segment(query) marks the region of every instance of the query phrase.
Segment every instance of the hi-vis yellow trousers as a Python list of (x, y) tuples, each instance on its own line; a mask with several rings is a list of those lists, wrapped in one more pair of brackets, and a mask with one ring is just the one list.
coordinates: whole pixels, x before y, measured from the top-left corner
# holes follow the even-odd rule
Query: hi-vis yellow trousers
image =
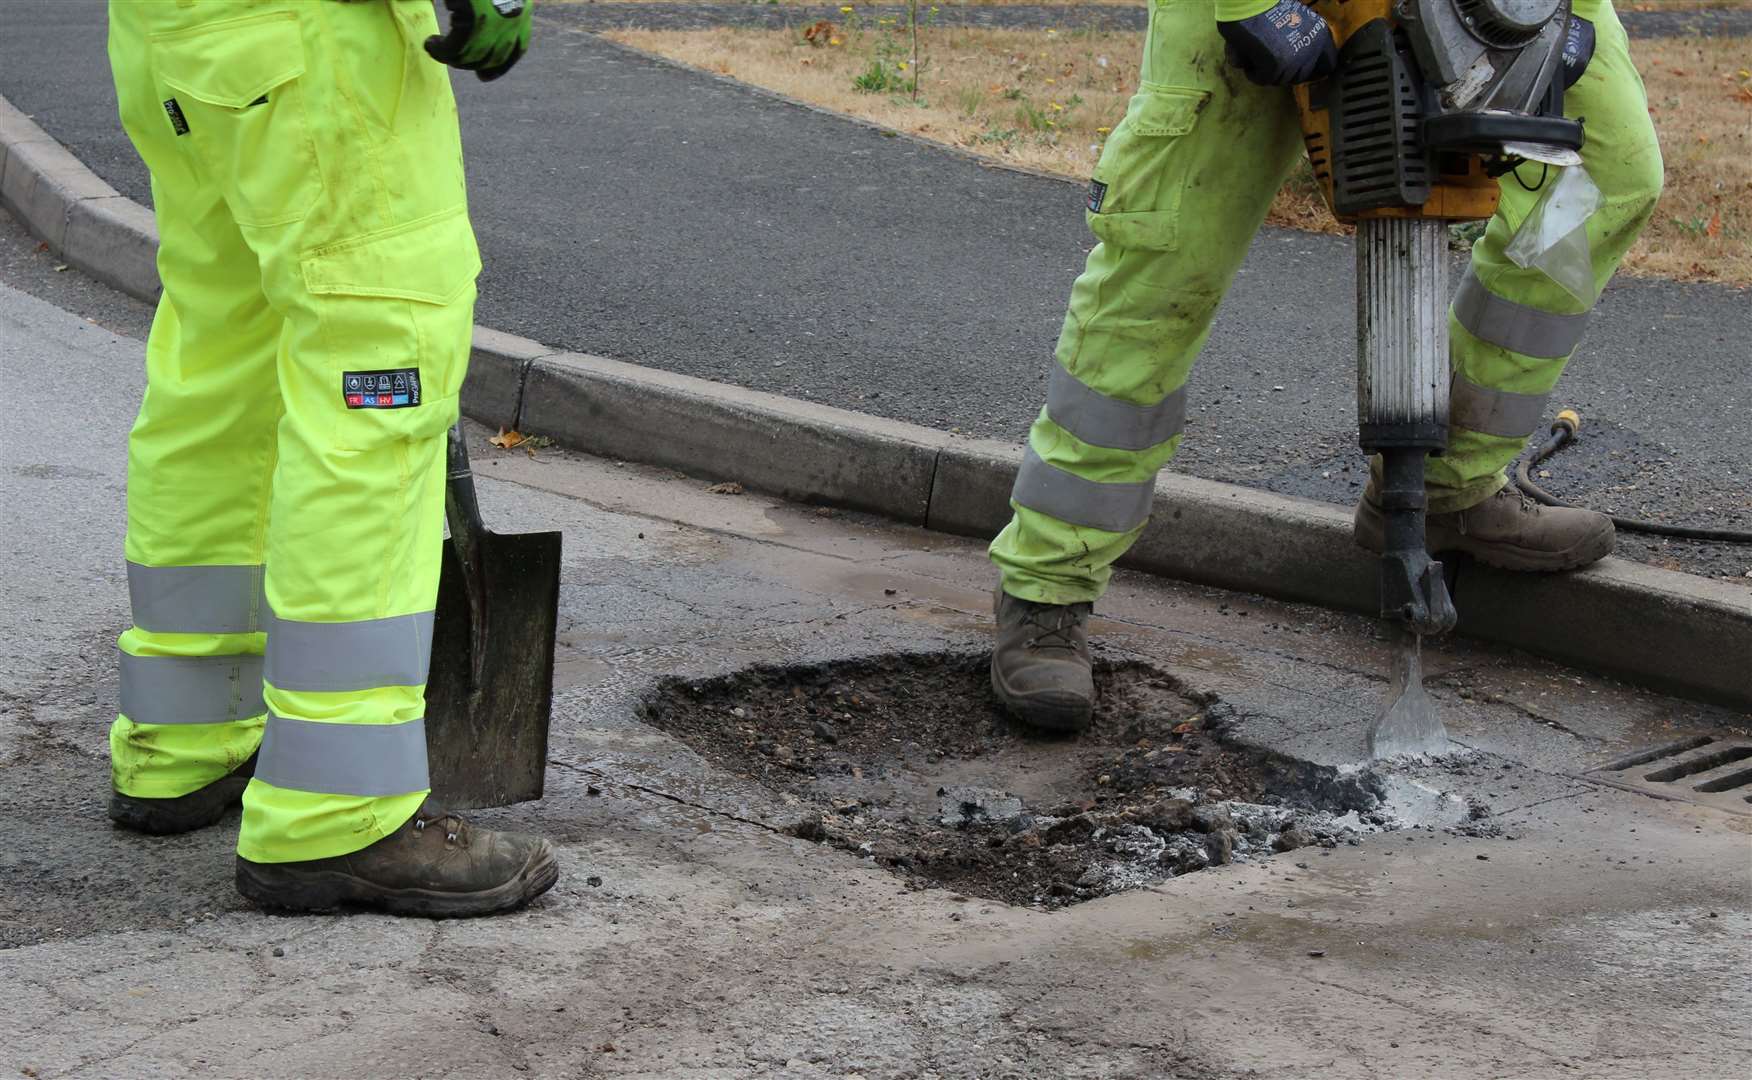
[(467, 215), (457, 116), (446, 69), (423, 54), (421, 42), (438, 29), (430, 2), (321, 3), (292, 0), (112, 0), (109, 51), (124, 126), (151, 172), (164, 289), (147, 346), (148, 391), (130, 437), (126, 559), (134, 625), (120, 637), (121, 709), (110, 734), (115, 789), (139, 797), (176, 797), (216, 780), (258, 753), (237, 850), (257, 863), (320, 859), (360, 849), (399, 827), (428, 793), (423, 700), (443, 529), (444, 445), (466, 367), (479, 258)]

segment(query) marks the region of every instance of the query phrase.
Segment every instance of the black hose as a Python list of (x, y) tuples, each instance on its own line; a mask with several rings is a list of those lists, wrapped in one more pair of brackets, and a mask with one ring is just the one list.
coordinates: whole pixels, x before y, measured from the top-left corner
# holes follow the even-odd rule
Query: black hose
[[(1550, 429), (1550, 436), (1530, 458), (1523, 458), (1516, 468), (1515, 480), (1518, 487), (1536, 501), (1548, 506), (1577, 509), (1587, 509), (1557, 498), (1537, 485), (1529, 476), (1531, 467), (1539, 465), (1572, 442), (1580, 426), (1580, 416), (1575, 411), (1566, 409), (1560, 413)], [(1690, 539), (1745, 544), (1752, 544), (1752, 532), (1726, 529), (1713, 529), (1660, 523), (1611, 515), (1607, 515), (1617, 528), (1635, 532)]]

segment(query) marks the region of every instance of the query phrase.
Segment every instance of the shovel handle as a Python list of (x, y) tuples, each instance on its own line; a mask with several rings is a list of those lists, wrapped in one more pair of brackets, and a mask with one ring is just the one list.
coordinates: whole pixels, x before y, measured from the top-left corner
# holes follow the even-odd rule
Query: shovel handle
[(473, 482), (471, 467), (459, 424), (451, 428), (448, 435), (447, 460), (446, 515), (453, 539), (465, 564), (473, 564), (479, 536), (485, 531)]
[(480, 513), (469, 461), (459, 422), (449, 430), (447, 450), (446, 515), (451, 541), (457, 554), (471, 618), (470, 650), (471, 654), (471, 685), (477, 689), (482, 683), (482, 670), (485, 653), (485, 634), (487, 599), (481, 555), (481, 539), (485, 531)]

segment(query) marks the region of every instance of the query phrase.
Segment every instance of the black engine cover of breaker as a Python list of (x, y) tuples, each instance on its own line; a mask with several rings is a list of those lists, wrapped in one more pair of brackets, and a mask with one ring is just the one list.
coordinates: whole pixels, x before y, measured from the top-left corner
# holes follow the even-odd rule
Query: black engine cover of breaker
[(1342, 216), (1381, 208), (1421, 206), (1430, 198), (1436, 175), (1435, 161), (1423, 139), (1423, 120), (1430, 110), (1410, 47), (1389, 21), (1382, 19), (1366, 24), (1348, 39), (1341, 51), (1339, 71), (1330, 90), (1335, 210)]

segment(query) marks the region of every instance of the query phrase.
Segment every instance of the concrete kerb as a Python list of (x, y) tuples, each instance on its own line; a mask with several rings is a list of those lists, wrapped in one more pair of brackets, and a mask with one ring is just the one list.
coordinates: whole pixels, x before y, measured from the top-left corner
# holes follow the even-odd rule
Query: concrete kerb
[(150, 301), (158, 295), (159, 283), (154, 259), (157, 243), (156, 228), (149, 210), (122, 196), (4, 98), (0, 96), (0, 203), (72, 266), (132, 296)]
[(566, 445), (597, 454), (734, 480), (797, 501), (828, 504), (885, 515), (911, 524), (928, 525), (937, 456), (950, 437), (930, 429), (593, 356), (563, 353), (534, 360), (528, 372), (519, 421), (522, 429), (550, 435)]
[[(466, 413), (487, 423), (545, 434), (579, 450), (737, 482), (792, 499), (872, 512), (940, 531), (986, 538), (1004, 525), (1020, 448), (568, 351), (477, 326), (461, 403)], [(1694, 576), (1611, 559), (1585, 572), (1546, 576), (1505, 574), (1472, 565), (1458, 569), (1455, 591), (1464, 633), (1699, 698), (1752, 709), (1752, 675), (1730, 658), (1752, 656), (1752, 594)], [(1375, 563), (1350, 542), (1348, 513), (1340, 507), (1168, 473), (1158, 481), (1152, 522), (1123, 565), (1186, 580), (1346, 610), (1368, 611), (1375, 591)], [(151, 256), (157, 240), (149, 210), (121, 197), (0, 96), (0, 200), (71, 264), (135, 297), (152, 301), (160, 288)]]

